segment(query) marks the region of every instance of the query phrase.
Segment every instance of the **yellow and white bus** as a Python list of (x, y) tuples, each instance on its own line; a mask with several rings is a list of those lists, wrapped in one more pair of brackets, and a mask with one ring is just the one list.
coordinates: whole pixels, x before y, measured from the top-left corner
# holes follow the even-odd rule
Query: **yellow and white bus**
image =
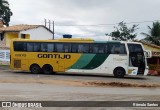
[(136, 75), (140, 74), (145, 75), (148, 73), (148, 68), (144, 49), (142, 43), (132, 42), (110, 41), (95, 41), (91, 39), (71, 38), (61, 38), (63, 39), (49, 40), (39, 40), (19, 39), (15, 39), (11, 42), (10, 53), (11, 57), (10, 58), (10, 67), (11, 69), (20, 70), (29, 70), (34, 74), (42, 72), (46, 74), (50, 74), (56, 72), (62, 72), (95, 73), (112, 74), (116, 77), (124, 77), (124, 75)]

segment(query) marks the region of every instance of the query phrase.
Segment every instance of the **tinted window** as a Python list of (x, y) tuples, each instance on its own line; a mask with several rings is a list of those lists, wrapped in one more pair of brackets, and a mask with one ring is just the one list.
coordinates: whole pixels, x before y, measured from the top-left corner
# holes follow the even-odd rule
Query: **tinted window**
[(54, 50), (54, 44), (52, 43), (48, 43), (47, 46), (48, 52), (53, 52)]
[(53, 52), (54, 50), (54, 44), (52, 43), (41, 43), (41, 51), (44, 52)]
[(63, 52), (63, 44), (57, 43), (56, 46), (56, 52)]
[(33, 52), (34, 48), (34, 43), (27, 43), (27, 51), (29, 52)]
[(89, 53), (90, 52), (89, 49), (89, 44), (79, 44), (78, 47), (78, 52), (81, 53)]
[(125, 46), (125, 44), (120, 44), (120, 54), (127, 54)]
[(108, 53), (111, 54), (126, 54), (126, 49), (124, 44), (108, 44)]
[(70, 44), (66, 44), (68, 43), (64, 44), (63, 45), (63, 51), (66, 52), (70, 52), (71, 51), (71, 47)]
[(14, 47), (14, 51), (26, 51), (26, 43), (22, 42), (15, 42), (13, 43)]
[(41, 50), (41, 48), (40, 43), (34, 43), (33, 46), (34, 46), (33, 49), (34, 47), (33, 51), (36, 52), (40, 52)]
[(78, 50), (78, 44), (71, 44), (71, 52), (76, 53)]
[(40, 52), (41, 50), (41, 44), (39, 43), (27, 43), (27, 51), (30, 52)]
[(91, 46), (93, 46), (92, 48), (92, 52), (95, 53), (105, 53), (105, 45), (103, 44), (94, 44)]
[(43, 52), (47, 52), (48, 51), (47, 47), (47, 43), (41, 43), (41, 51)]
[(128, 44), (129, 53), (130, 52), (143, 52), (142, 46), (139, 44)]

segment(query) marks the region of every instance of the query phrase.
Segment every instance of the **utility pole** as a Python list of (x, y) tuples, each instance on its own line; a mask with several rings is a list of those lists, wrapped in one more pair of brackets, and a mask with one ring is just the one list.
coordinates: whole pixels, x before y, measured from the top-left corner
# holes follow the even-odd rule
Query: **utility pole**
[(49, 21), (49, 31), (50, 29), (50, 19)]
[[(46, 19), (44, 19), (45, 23), (45, 27), (49, 27), (48, 28), (51, 32), (51, 27), (53, 23), (53, 32), (52, 30), (53, 34), (53, 38), (51, 39), (54, 39), (55, 29), (54, 28), (55, 24), (54, 26), (54, 22), (53, 20), (51, 24), (51, 20), (48, 20), (48, 23)], [(48, 24), (49, 22), (49, 26), (47, 26)]]
[(47, 23), (46, 19), (44, 19), (45, 21), (45, 26), (46, 28), (46, 23)]
[(55, 32), (54, 27), (54, 21), (52, 22), (53, 24), (53, 40), (54, 38), (54, 33), (55, 35), (54, 30)]

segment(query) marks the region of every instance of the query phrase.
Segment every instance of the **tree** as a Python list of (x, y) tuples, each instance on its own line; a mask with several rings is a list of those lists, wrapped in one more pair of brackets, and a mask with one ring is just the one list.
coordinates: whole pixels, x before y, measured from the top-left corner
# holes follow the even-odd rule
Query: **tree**
[(4, 0), (0, 0), (0, 19), (3, 20), (4, 24), (7, 26), (9, 26), (10, 18), (13, 14), (10, 9), (9, 6), (9, 5), (8, 1)]
[(144, 40), (149, 42), (160, 46), (160, 22), (156, 21), (157, 22), (153, 22), (152, 27), (148, 26), (149, 32), (149, 34), (145, 33), (140, 33), (143, 34), (145, 36)]
[(139, 29), (136, 27), (139, 26), (134, 24), (131, 28), (128, 28), (126, 24), (126, 23), (122, 21), (122, 23), (121, 21), (118, 25), (118, 27), (113, 27), (117, 30), (115, 30), (109, 34), (106, 34), (106, 36), (110, 36), (114, 39), (112, 40), (118, 40), (122, 41), (133, 40), (135, 37), (136, 39), (137, 33), (136, 35), (135, 30)]

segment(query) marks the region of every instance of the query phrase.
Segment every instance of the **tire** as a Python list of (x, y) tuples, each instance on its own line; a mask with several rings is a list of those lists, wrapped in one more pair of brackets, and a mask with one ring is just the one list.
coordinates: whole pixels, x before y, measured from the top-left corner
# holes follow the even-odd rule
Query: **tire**
[(39, 65), (37, 64), (32, 64), (30, 67), (30, 69), (31, 73), (36, 74), (40, 73), (41, 71), (41, 69)]
[(47, 64), (43, 66), (42, 69), (43, 73), (46, 74), (52, 74), (53, 72), (53, 67), (51, 65)]
[(116, 69), (115, 67), (113, 74), (114, 72), (114, 77), (119, 78), (123, 78), (125, 74), (125, 69), (121, 67), (117, 67)]

